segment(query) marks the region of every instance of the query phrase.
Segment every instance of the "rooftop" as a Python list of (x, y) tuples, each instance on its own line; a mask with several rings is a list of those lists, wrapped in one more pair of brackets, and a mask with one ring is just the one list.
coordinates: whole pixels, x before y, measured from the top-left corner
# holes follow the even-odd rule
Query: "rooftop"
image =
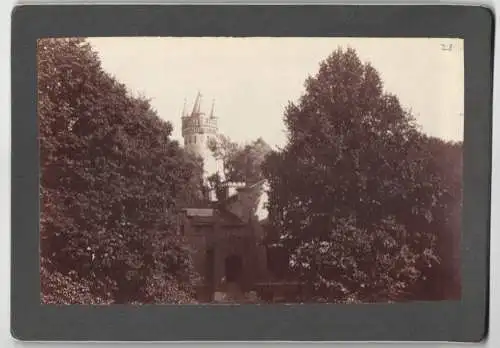
[(206, 208), (185, 208), (184, 211), (185, 211), (187, 216), (190, 217), (210, 217), (214, 215), (214, 209)]

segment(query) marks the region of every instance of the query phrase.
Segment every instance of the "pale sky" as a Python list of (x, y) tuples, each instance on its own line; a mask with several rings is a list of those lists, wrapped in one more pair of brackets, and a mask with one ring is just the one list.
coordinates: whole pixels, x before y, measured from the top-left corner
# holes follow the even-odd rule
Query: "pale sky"
[(283, 146), (286, 140), (283, 119), (284, 108), (289, 101), (296, 101), (304, 92), (304, 82), (307, 76), (317, 74), (319, 63), (340, 46), (354, 48), (363, 62), (369, 62), (379, 71), (386, 91), (397, 95), (404, 107), (411, 109), (418, 123), (425, 133), (449, 140), (463, 140), (464, 79), (463, 41), (459, 39), (395, 38), (164, 38), (93, 38), (88, 40), (100, 55), (104, 69), (113, 75), (133, 92), (148, 97), (161, 118), (172, 122), (174, 127), (173, 138), (181, 140), (181, 114), (185, 98), (190, 108), (198, 91), (203, 95), (202, 109), (208, 113), (214, 98), (216, 115), (219, 119), (219, 132), (238, 142), (250, 141), (260, 137), (273, 146)]

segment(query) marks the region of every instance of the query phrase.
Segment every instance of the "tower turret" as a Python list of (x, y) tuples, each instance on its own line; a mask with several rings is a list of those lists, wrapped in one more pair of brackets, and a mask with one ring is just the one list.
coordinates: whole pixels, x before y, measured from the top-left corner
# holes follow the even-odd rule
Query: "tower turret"
[(214, 113), (214, 100), (212, 103), (210, 114), (205, 114), (202, 110), (202, 95), (198, 92), (194, 102), (191, 114), (186, 114), (185, 107), (182, 116), (182, 134), (184, 141), (184, 145), (187, 150), (192, 152), (202, 158), (204, 163), (204, 175), (205, 179), (212, 174), (219, 173), (222, 177), (222, 168), (218, 160), (215, 159), (212, 152), (209, 147), (210, 141), (217, 141), (218, 130), (217, 119)]
[(192, 115), (197, 115), (201, 114), (201, 97), (202, 97), (200, 92), (199, 91), (195, 100), (192, 112)]
[(187, 109), (186, 111), (187, 104), (186, 99), (184, 99), (184, 103), (181, 116), (184, 117), (188, 116), (187, 115)]
[(215, 119), (214, 108), (215, 104), (215, 100), (213, 98), (212, 103), (212, 105), (210, 114), (209, 118), (210, 116), (210, 119)]

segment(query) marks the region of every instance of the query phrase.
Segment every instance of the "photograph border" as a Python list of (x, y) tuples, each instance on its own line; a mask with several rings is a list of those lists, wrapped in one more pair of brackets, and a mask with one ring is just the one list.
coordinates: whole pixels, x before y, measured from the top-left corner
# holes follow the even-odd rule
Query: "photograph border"
[[(487, 335), (492, 123), (493, 15), (489, 8), (478, 6), (410, 6), (250, 5), (99, 5), (88, 6), (66, 5), (26, 5), (16, 7), (12, 14), (12, 80), (11, 229), (11, 332), (16, 339), (31, 341), (253, 341), (444, 341), (477, 342)], [(188, 37), (211, 36), (256, 37), (401, 37), (464, 38), (465, 81), (464, 192), (461, 250), (462, 301), (418, 302), (389, 304), (227, 305), (196, 305), (88, 306), (78, 305), (64, 306), (42, 305), (40, 298), (39, 209), (39, 156), (36, 87), (36, 39), (47, 37), (92, 37), (97, 36), (181, 36)]]

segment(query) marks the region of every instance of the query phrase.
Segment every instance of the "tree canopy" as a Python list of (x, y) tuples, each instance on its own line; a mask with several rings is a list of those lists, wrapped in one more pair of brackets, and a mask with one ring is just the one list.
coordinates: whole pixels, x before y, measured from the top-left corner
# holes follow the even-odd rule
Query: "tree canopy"
[(221, 135), (217, 141), (212, 141), (209, 145), (209, 147), (215, 157), (222, 162), (224, 170), (224, 180), (217, 174), (212, 175), (209, 179), (213, 188), (222, 193), (219, 189), (220, 185), (226, 182), (244, 182), (250, 185), (256, 183), (264, 178), (262, 170), (262, 166), (267, 155), (273, 150), (261, 137), (253, 141), (243, 145), (233, 141), (229, 137)]
[[(443, 242), (458, 232), (456, 221), (460, 217), (461, 197), (461, 144), (449, 144), (422, 134), (416, 125), (411, 114), (402, 107), (397, 97), (385, 92), (378, 72), (369, 64), (362, 63), (353, 49), (339, 49), (322, 62), (316, 75), (307, 79), (304, 94), (297, 103), (290, 103), (285, 111), (284, 121), (288, 131), (288, 143), (282, 151), (273, 152), (265, 161), (264, 172), (270, 186), (269, 201), (270, 222), (277, 234), (276, 239), (290, 254), (290, 267), (312, 287), (314, 296), (330, 301), (389, 301), (417, 296), (424, 297), (437, 290), (436, 279), (450, 271), (449, 266), (438, 275), (433, 271), (451, 255), (450, 246)], [(418, 294), (422, 282), (430, 286)]]
[[(284, 122), (288, 131), (288, 143), (282, 150), (273, 150), (262, 138), (242, 146), (225, 137), (210, 145), (215, 156), (223, 161), (226, 181), (242, 181), (251, 184), (266, 178), (270, 189), (268, 196), (270, 242), (284, 249), (291, 272), (309, 285), (313, 299), (340, 302), (395, 301), (405, 299), (447, 299), (460, 297), (459, 241), (462, 192), (462, 144), (444, 141), (423, 134), (395, 96), (385, 92), (378, 72), (369, 64), (362, 63), (353, 49), (339, 49), (322, 62), (316, 75), (306, 79), (303, 97), (286, 108)], [(147, 99), (131, 95), (124, 85), (104, 71), (97, 56), (84, 39), (41, 39), (37, 46), (39, 136), (40, 143), (41, 261), (42, 301), (46, 303), (106, 304), (111, 303), (184, 303), (193, 301), (192, 285), (197, 276), (193, 269), (189, 246), (177, 229), (177, 213), (180, 207), (195, 206), (203, 200), (202, 162), (171, 139), (172, 125), (159, 118)], [(222, 179), (216, 176), (210, 179), (215, 187), (222, 185)]]
[[(48, 302), (89, 303), (166, 303), (191, 301), (192, 290), (190, 285), (194, 276), (188, 248), (177, 231), (176, 214), (180, 206), (201, 199), (201, 163), (182, 150), (177, 142), (171, 140), (172, 125), (159, 118), (146, 99), (132, 96), (125, 87), (102, 69), (99, 59), (85, 40), (75, 39), (40, 39), (37, 46), (39, 132), (41, 168), (41, 218), (42, 298)], [(55, 296), (64, 292), (67, 297)]]

